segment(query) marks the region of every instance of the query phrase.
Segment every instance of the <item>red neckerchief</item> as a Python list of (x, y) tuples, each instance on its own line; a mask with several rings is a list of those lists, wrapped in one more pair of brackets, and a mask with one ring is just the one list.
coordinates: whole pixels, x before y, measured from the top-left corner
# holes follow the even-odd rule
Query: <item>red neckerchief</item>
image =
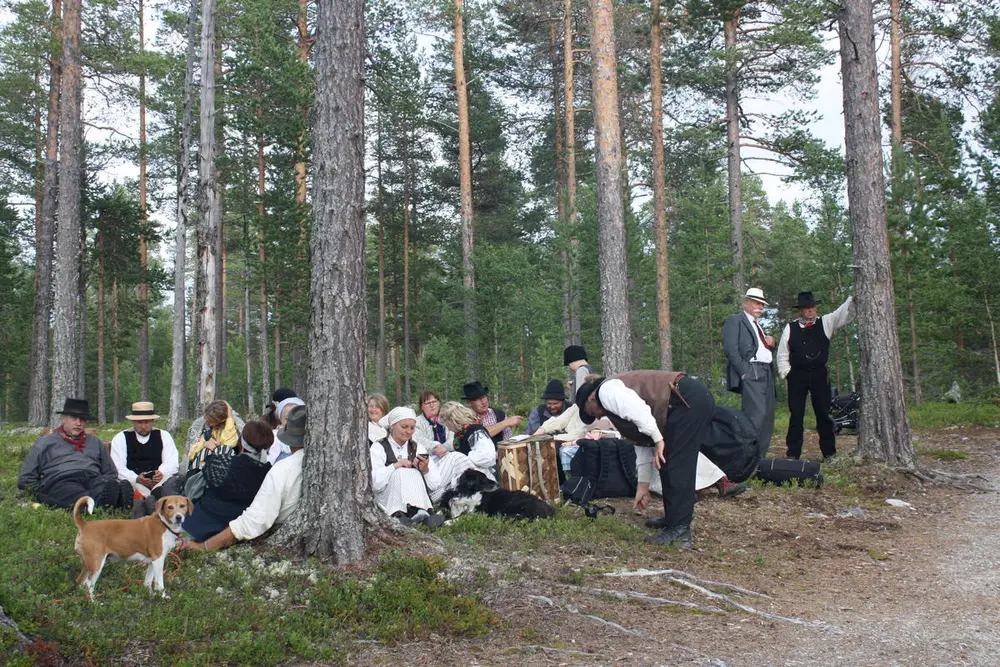
[(73, 445), (77, 452), (82, 452), (85, 448), (86, 432), (84, 432), (76, 439), (71, 438), (64, 430), (62, 425), (55, 430), (63, 437), (64, 440)]

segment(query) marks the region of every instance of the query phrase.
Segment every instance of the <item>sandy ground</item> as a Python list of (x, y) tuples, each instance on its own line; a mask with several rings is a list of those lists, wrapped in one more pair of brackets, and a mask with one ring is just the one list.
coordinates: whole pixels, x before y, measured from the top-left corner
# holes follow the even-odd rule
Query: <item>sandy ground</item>
[[(755, 489), (733, 500), (704, 499), (695, 511), (695, 550), (688, 553), (647, 547), (567, 550), (489, 555), (493, 565), (517, 572), (520, 576), (499, 578), (484, 596), (503, 621), (500, 628), (485, 640), (436, 639), (388, 646), (359, 644), (350, 658), (354, 663), (452, 665), (785, 665), (999, 665), (1000, 657), (1000, 494), (966, 492), (919, 485), (885, 471), (875, 471), (863, 489)], [(962, 450), (969, 458), (951, 463), (922, 459), (926, 467), (983, 474), (1000, 489), (1000, 432), (994, 429), (940, 431), (918, 435), (917, 448)], [(779, 620), (737, 609), (658, 576), (612, 578), (608, 570), (679, 569), (698, 578), (736, 585), (770, 596), (766, 598), (713, 588), (756, 610), (788, 619)], [(626, 591), (724, 609), (724, 613), (708, 613), (625, 600), (584, 590), (581, 586)], [(890, 507), (885, 498), (905, 499), (912, 507)], [(622, 504), (618, 512), (622, 520), (639, 521)], [(854, 448), (850, 438), (840, 438), (841, 452)]]

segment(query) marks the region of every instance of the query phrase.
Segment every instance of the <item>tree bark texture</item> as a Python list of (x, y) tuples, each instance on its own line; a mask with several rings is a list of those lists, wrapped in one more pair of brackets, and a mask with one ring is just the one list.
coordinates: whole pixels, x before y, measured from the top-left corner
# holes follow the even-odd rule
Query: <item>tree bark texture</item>
[(381, 525), (382, 517), (374, 501), (367, 448), (358, 445), (366, 441), (365, 376), (366, 295), (364, 200), (363, 62), (364, 52), (363, 4), (361, 0), (333, 0), (319, 4), (316, 46), (316, 89), (313, 140), (313, 226), (310, 236), (312, 262), (308, 392), (310, 402), (303, 471), (302, 496), (297, 513), (277, 534), (275, 541), (298, 552), (329, 558), (336, 566), (357, 562), (364, 556), (365, 528)]
[(577, 217), (576, 202), (577, 180), (576, 169), (575, 130), (575, 72), (574, 61), (573, 0), (564, 0), (563, 29), (563, 74), (565, 129), (565, 212), (567, 228), (567, 260), (565, 285), (567, 318), (563, 344), (567, 345), (581, 344), (579, 288), (577, 284), (579, 244), (576, 232)]
[(81, 163), (80, 158), (82, 138), (81, 107), (81, 53), (80, 49), (81, 11), (80, 0), (66, 0), (63, 7), (62, 38), (62, 54), (59, 113), (60, 147), (58, 208), (54, 270), (54, 319), (51, 417), (53, 426), (58, 420), (57, 410), (61, 410), (66, 398), (74, 396), (79, 384), (77, 358), (79, 351), (77, 337), (77, 318), (79, 311), (79, 270), (81, 225), (80, 206)]
[(603, 348), (603, 367), (605, 374), (610, 375), (630, 370), (632, 362), (628, 291), (625, 217), (622, 187), (622, 161), (612, 0), (591, 0), (591, 41), (592, 79), (596, 158), (596, 186), (601, 314), (601, 329)]
[(385, 296), (385, 201), (382, 174), (383, 153), (382, 151), (383, 141), (381, 117), (377, 116), (376, 165), (377, 179), (376, 190), (377, 194), (376, 207), (376, 216), (378, 224), (378, 333), (377, 346), (377, 386), (379, 393), (385, 394), (387, 385), (386, 311)]
[(654, 220), (656, 248), (657, 311), (660, 369), (673, 370), (672, 352), (669, 281), (667, 206), (663, 133), (661, 38), (661, 20), (659, 0), (653, 0), (651, 4), (650, 61), (651, 89), (651, 129), (654, 205)]
[[(259, 336), (261, 355), (262, 377), (262, 406), (267, 406), (272, 392), (270, 381), (269, 341), (267, 336), (268, 326), (268, 312), (266, 280), (265, 224), (265, 206), (264, 199), (266, 188), (266, 168), (263, 136), (259, 136), (257, 141), (258, 173), (257, 193), (258, 197), (258, 255), (260, 276), (258, 300), (259, 312)], [(249, 318), (249, 310), (247, 316)]]
[(122, 420), (120, 396), (119, 342), (120, 338), (119, 315), (120, 311), (118, 281), (115, 277), (112, 286), (112, 404), (112, 418), (115, 423)]
[(200, 191), (200, 227), (198, 255), (205, 299), (201, 306), (199, 339), (198, 410), (215, 398), (217, 386), (219, 299), (219, 237), (220, 199), (216, 181), (215, 158), (216, 135), (215, 126), (215, 95), (216, 59), (215, 36), (216, 0), (203, 0), (202, 9), (199, 169)]
[(403, 206), (403, 376), (404, 394), (407, 401), (412, 400), (410, 371), (411, 367), (410, 344), (410, 233), (411, 215), (410, 202), (412, 195), (412, 166), (410, 162), (409, 147), (410, 136), (408, 127), (404, 127), (402, 138), (402, 158), (404, 173)]
[(145, 273), (148, 267), (148, 242), (146, 236), (148, 224), (146, 99), (145, 51), (144, 44), (145, 27), (144, 14), (144, 0), (138, 0), (138, 46), (140, 61), (140, 68), (138, 86), (139, 116), (139, 204), (143, 233), (139, 239), (140, 265), (144, 275), (137, 286), (137, 292), (140, 321), (139, 328), (139, 358), (140, 396), (143, 401), (149, 401), (149, 289), (145, 277)]
[(459, 160), (460, 206), (462, 252), (462, 267), (464, 294), (463, 302), (464, 308), (467, 375), (470, 380), (478, 376), (478, 345), (476, 302), (476, 288), (473, 258), (474, 248), (474, 237), (470, 129), (466, 75), (464, 63), (464, 0), (455, 0), (454, 17), (454, 36), (453, 55), (456, 85), (458, 123), (459, 127)]
[(250, 288), (251, 278), (249, 245), (250, 247), (249, 222), (244, 215), (244, 232), (243, 313), (241, 319), (244, 337), (247, 401), (248, 419), (257, 413), (255, 408), (252, 357), (251, 330), (249, 312), (250, 314)]
[(97, 239), (98, 253), (97, 306), (97, 417), (99, 425), (107, 423), (106, 414), (105, 343), (105, 269), (104, 234), (100, 232)]
[(879, 118), (877, 68), (871, 0), (842, 0), (838, 17), (844, 101), (846, 166), (855, 273), (860, 372), (862, 380), (862, 398), (858, 434), (858, 451), (866, 458), (911, 467), (915, 462), (904, 396), (889, 250)]
[(86, 227), (81, 221), (80, 229), (81, 235), (80, 239), (79, 266), (77, 293), (78, 304), (77, 313), (77, 341), (76, 345), (77, 353), (76, 361), (77, 365), (76, 379), (77, 383), (75, 395), (81, 397), (86, 397), (86, 357), (87, 327), (87, 295), (88, 287), (85, 264), (86, 256), (83, 251), (86, 246)]
[(174, 260), (174, 298), (172, 318), (172, 368), (168, 428), (175, 431), (186, 416), (187, 401), (185, 340), (186, 266), (186, 244), (188, 228), (188, 205), (190, 153), (193, 136), (193, 99), (196, 28), (198, 21), (198, 0), (191, 0), (187, 20), (186, 64), (180, 128), (180, 153), (178, 158), (177, 214)]
[(724, 31), (726, 51), (725, 82), (728, 171), (728, 199), (731, 234), (731, 248), (734, 263), (733, 284), (736, 300), (741, 300), (746, 287), (746, 281), (744, 271), (744, 229), (742, 201), (741, 157), (739, 117), (737, 31), (739, 19), (739, 13), (737, 9), (732, 15), (724, 21)]
[[(46, 123), (46, 141), (41, 194), (41, 204), (36, 241), (34, 312), (29, 381), (29, 421), (34, 427), (48, 424), (50, 416), (49, 392), (50, 366), (50, 323), (52, 308), (53, 258), (57, 197), (58, 149), (58, 133), (61, 68), (59, 58), (52, 56), (49, 62), (49, 92)], [(61, 27), (62, 5), (61, 0), (53, 0), (51, 17), (53, 40), (57, 46), (61, 43)]]

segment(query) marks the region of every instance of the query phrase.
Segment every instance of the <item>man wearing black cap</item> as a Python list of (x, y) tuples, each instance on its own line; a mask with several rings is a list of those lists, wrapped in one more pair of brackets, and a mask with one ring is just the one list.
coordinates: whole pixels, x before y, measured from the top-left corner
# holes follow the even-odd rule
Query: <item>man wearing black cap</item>
[(496, 445), (513, 436), (513, 428), (519, 426), (523, 420), (522, 416), (507, 416), (504, 411), (489, 407), (489, 388), (477, 380), (463, 385), (463, 398), (468, 406), (476, 414), (480, 424), (485, 427)]
[(541, 397), (545, 402), (532, 410), (528, 417), (527, 434), (533, 436), (543, 423), (551, 417), (560, 415), (565, 410), (567, 399), (563, 383), (557, 379), (551, 379)]
[(91, 496), (97, 505), (127, 509), (132, 508), (133, 490), (128, 481), (118, 479), (117, 470), (107, 449), (99, 438), (85, 432), (86, 422), (91, 419), (88, 402), (83, 399), (67, 398), (62, 410), (56, 413), (62, 416), (61, 425), (51, 433), (43, 436), (32, 446), (21, 468), (17, 484), (19, 489), (33, 492), (41, 503), (69, 509), (82, 496)]
[(564, 348), (563, 361), (572, 375), (572, 384), (570, 394), (574, 396), (579, 389), (584, 383), (586, 377), (595, 373), (594, 369), (589, 365), (587, 358), (587, 354), (584, 347), (580, 345), (571, 345)]
[(808, 392), (816, 417), (820, 448), (824, 459), (836, 455), (834, 426), (829, 414), (831, 396), (827, 363), (831, 337), (839, 329), (853, 321), (855, 314), (853, 298), (849, 297), (837, 310), (822, 317), (817, 317), (817, 301), (811, 292), (799, 292), (796, 307), (799, 311), (799, 318), (784, 326), (777, 349), (777, 365), (779, 377), (787, 380), (788, 393), (789, 423), (786, 439), (786, 457), (796, 459), (800, 458), (803, 444), (805, 403)]
[(643, 510), (650, 501), (649, 483), (652, 478), (652, 467), (658, 468), (662, 486), (664, 516), (662, 520), (647, 522), (650, 526), (661, 528), (661, 532), (646, 539), (649, 543), (675, 546), (686, 549), (692, 547), (690, 527), (694, 509), (696, 468), (700, 448), (710, 436), (710, 424), (715, 402), (706, 385), (682, 372), (646, 370), (622, 373), (612, 378), (599, 378), (583, 384), (576, 394), (581, 419), (587, 424), (606, 416), (623, 437), (635, 445), (639, 481), (635, 501), (636, 510)]

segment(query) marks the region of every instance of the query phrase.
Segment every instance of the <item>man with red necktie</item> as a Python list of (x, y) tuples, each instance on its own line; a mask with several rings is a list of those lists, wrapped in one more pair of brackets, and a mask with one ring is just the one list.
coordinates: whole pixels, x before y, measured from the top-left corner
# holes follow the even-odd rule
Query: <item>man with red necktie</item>
[(731, 315), (726, 319), (723, 329), (723, 343), (727, 359), (727, 389), (741, 394), (743, 411), (753, 423), (758, 435), (758, 452), (760, 458), (764, 458), (769, 448), (774, 425), (775, 401), (775, 387), (772, 350), (775, 344), (774, 338), (763, 331), (759, 319), (768, 304), (760, 288), (749, 288), (744, 296), (742, 312)]
[(817, 421), (820, 449), (825, 459), (836, 455), (834, 426), (829, 414), (831, 395), (827, 363), (831, 336), (839, 329), (853, 321), (855, 314), (853, 298), (849, 297), (837, 310), (822, 317), (817, 317), (817, 301), (811, 292), (799, 292), (797, 298), (798, 319), (784, 326), (777, 349), (777, 365), (779, 377), (787, 380), (790, 418), (786, 438), (787, 458), (797, 459), (801, 456), (806, 395), (810, 395)]

